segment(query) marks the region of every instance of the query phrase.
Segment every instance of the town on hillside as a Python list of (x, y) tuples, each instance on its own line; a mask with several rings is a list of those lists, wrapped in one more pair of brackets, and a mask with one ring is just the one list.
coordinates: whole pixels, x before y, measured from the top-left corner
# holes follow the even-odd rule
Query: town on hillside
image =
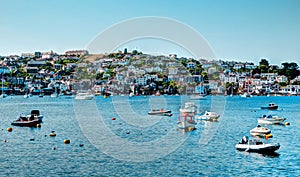
[(90, 90), (96, 95), (124, 95), (132, 93), (135, 95), (172, 94), (188, 95), (192, 94), (235, 95), (240, 95), (246, 93), (252, 95), (300, 95), (300, 72), (298, 64), (294, 62), (286, 62), (279, 65), (272, 64), (266, 59), (261, 59), (260, 63), (214, 60), (210, 61), (205, 59), (199, 59), (179, 57), (175, 54), (156, 56), (145, 54), (136, 50), (129, 52), (125, 50), (107, 54), (91, 54), (86, 50), (73, 50), (67, 51), (63, 54), (58, 54), (52, 51), (46, 52), (23, 53), (20, 55), (0, 56), (1, 94), (14, 95), (23, 95), (27, 94), (38, 95), (50, 95), (53, 93), (64, 95), (72, 95), (81, 90)]

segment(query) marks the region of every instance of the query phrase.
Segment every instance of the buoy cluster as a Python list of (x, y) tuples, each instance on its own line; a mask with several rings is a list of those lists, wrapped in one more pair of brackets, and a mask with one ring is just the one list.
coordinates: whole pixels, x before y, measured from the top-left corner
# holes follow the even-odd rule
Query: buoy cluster
[[(56, 133), (55, 131), (51, 131), (51, 133), (49, 133), (49, 136), (52, 137), (56, 137)], [(71, 140), (69, 139), (64, 139), (63, 142), (65, 144), (70, 144), (71, 142)], [(8, 132), (12, 132), (13, 130), (13, 128), (11, 127), (7, 127), (6, 130)], [(29, 141), (35, 141), (35, 138), (30, 138)], [(79, 143), (79, 147), (83, 147), (85, 145), (81, 143), (80, 145)], [(54, 146), (53, 145), (52, 150), (56, 150), (56, 147)], [(3, 142), (6, 143), (7, 141), (7, 139), (4, 139)], [(37, 124), (37, 127), (40, 127), (40, 124)], [(112, 118), (112, 120), (116, 120), (116, 118)], [(44, 136), (47, 137), (47, 135)]]

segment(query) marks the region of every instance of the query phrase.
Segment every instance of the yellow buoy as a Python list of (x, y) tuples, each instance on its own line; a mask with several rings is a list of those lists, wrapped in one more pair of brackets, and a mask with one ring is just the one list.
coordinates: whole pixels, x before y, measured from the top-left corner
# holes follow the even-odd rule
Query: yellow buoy
[(7, 130), (8, 132), (12, 132), (12, 127), (8, 127)]
[(69, 139), (65, 139), (64, 142), (64, 144), (70, 144), (70, 140)]
[(39, 128), (41, 127), (41, 124), (37, 124), (36, 127)]
[(289, 122), (285, 122), (285, 125), (290, 125), (290, 123)]
[(55, 131), (52, 131), (49, 135), (49, 136), (53, 137), (57, 136), (56, 135)]

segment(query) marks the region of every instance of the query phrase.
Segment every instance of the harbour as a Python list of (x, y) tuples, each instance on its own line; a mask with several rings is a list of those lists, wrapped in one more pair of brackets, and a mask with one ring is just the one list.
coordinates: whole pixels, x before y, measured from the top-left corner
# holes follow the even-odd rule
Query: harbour
[[(280, 176), (296, 176), (300, 175), (299, 160), (299, 140), (297, 136), (300, 132), (298, 111), (300, 104), (300, 97), (294, 96), (254, 96), (250, 98), (242, 98), (238, 96), (209, 96), (204, 100), (192, 100), (202, 111), (209, 110), (218, 112), (220, 116), (217, 122), (205, 121), (198, 121), (195, 130), (190, 132), (183, 132), (178, 130), (176, 125), (179, 114), (179, 109), (185, 102), (190, 101), (188, 96), (183, 95), (179, 96), (172, 95), (162, 96), (113, 96), (106, 98), (97, 95), (94, 100), (76, 100), (72, 97), (64, 97), (52, 98), (48, 96), (41, 97), (35, 96), (25, 99), (21, 96), (9, 96), (1, 100), (1, 135), (0, 176), (7, 176), (229, 176)], [(264, 114), (275, 114), (286, 117), (290, 125), (267, 125), (272, 131), (273, 137), (267, 141), (280, 143), (281, 147), (275, 154), (267, 155), (256, 153), (236, 151), (235, 144), (245, 135), (249, 135), (249, 131), (257, 125), (257, 119)], [(33, 109), (39, 109), (44, 117), (40, 128), (32, 127), (19, 127), (10, 125), (20, 114)], [(168, 110), (172, 110), (172, 116), (154, 116), (148, 115), (148, 111), (154, 106)], [(277, 110), (263, 110), (260, 106), (273, 101), (279, 106)], [(48, 135), (53, 131), (57, 134), (54, 138)], [(65, 139), (70, 140), (70, 144), (64, 144)], [(12, 127), (12, 131), (8, 132), (6, 127)], [(113, 141), (116, 137), (120, 141)], [(97, 110), (92, 110), (94, 105)], [(104, 136), (108, 133), (112, 136)], [(98, 136), (91, 136), (93, 133)]]

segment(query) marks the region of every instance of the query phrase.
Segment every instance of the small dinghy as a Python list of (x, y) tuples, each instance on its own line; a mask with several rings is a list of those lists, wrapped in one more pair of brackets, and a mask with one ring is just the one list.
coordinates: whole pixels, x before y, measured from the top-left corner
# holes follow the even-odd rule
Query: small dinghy
[(267, 136), (265, 135), (270, 135), (267, 137), (271, 137), (270, 132), (271, 134), (271, 130), (269, 128), (260, 126), (261, 125), (256, 125), (258, 126), (250, 130), (250, 135), (254, 136), (265, 137)]
[(171, 110), (158, 109), (154, 109), (154, 107), (152, 110), (148, 112), (148, 115), (152, 115), (165, 116), (172, 116), (171, 111)]
[(276, 115), (267, 115), (269, 116), (264, 115), (258, 119), (258, 123), (261, 124), (282, 124), (284, 120), (285, 122), (286, 118), (283, 118)]

